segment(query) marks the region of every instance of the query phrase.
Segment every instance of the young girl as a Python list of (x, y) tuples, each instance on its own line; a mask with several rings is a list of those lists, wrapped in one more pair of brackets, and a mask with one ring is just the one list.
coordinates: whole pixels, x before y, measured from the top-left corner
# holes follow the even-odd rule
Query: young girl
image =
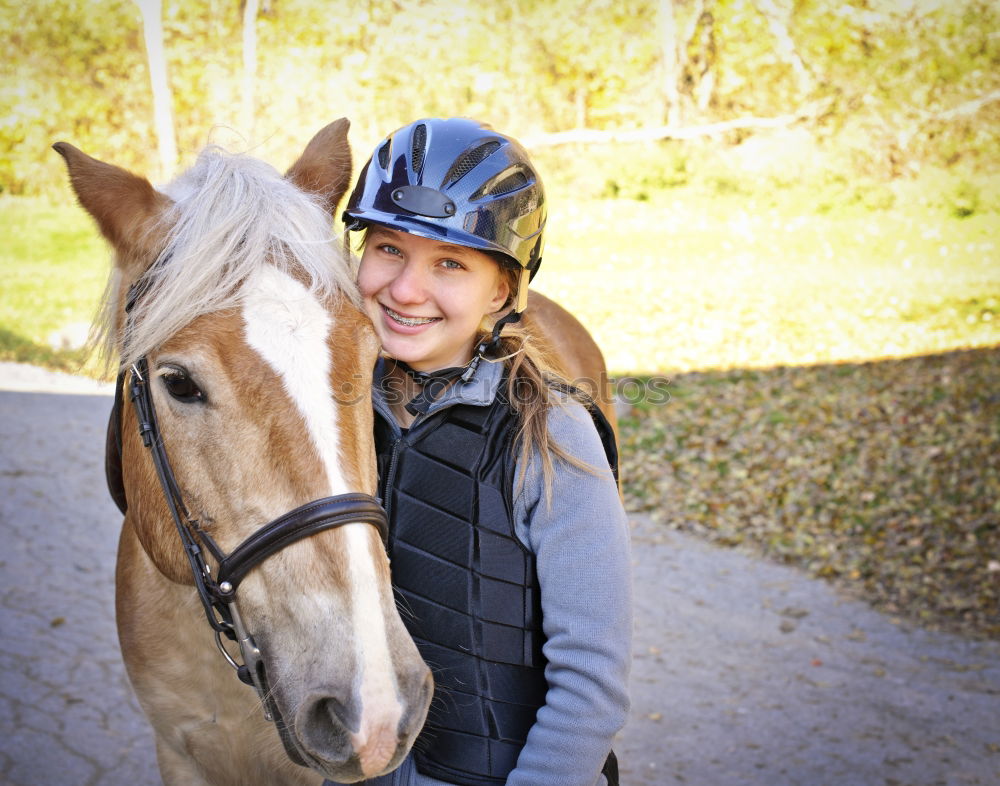
[(630, 563), (627, 524), (606, 452), (591, 413), (553, 377), (528, 337), (509, 327), (526, 307), (528, 281), (541, 262), (545, 209), (542, 185), (523, 148), (514, 140), (468, 119), (426, 119), (398, 130), (379, 145), (361, 174), (343, 217), (348, 230), (365, 233), (357, 283), (384, 350), (375, 372), (376, 444), (382, 500), (390, 519), (390, 555), (394, 585), (404, 621), (435, 677), (436, 691), (426, 725), (402, 768), (367, 783), (388, 786), (467, 784), (471, 786), (591, 786), (618, 781), (611, 741), (627, 719), (631, 624)]

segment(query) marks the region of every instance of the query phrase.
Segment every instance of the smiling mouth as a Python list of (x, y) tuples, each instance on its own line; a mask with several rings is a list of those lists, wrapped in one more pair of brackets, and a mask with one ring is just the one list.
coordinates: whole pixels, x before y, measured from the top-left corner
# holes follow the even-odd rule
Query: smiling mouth
[(384, 305), (380, 304), (384, 312), (392, 319), (396, 322), (402, 325), (412, 327), (429, 324), (433, 322), (439, 321), (439, 318), (406, 317)]

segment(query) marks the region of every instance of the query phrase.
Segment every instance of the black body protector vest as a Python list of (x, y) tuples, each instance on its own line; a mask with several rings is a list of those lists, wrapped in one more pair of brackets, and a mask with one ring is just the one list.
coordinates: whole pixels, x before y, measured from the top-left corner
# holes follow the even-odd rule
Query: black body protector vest
[[(394, 589), (404, 623), (436, 679), (435, 696), (425, 725), (413, 749), (419, 772), (462, 786), (501, 786), (512, 771), (546, 693), (541, 601), (534, 555), (516, 538), (513, 509), (515, 414), (500, 394), (490, 406), (454, 405), (433, 414), (395, 442), (392, 427), (377, 415), (375, 429), (381, 495), (389, 520), (389, 551)], [(617, 452), (611, 426), (595, 406), (590, 408), (612, 467), (617, 475)], [(617, 785), (617, 766), (612, 753), (604, 770), (610, 784)]]

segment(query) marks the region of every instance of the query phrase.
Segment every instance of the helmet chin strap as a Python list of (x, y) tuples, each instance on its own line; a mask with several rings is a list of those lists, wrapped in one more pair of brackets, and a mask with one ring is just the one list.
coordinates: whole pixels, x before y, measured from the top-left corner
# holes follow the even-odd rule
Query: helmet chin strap
[(476, 357), (482, 356), (487, 352), (491, 350), (495, 350), (499, 345), (501, 330), (508, 324), (515, 324), (521, 320), (522, 314), (522, 310), (512, 310), (497, 321), (493, 328), (490, 340), (479, 345), (477, 349)]
[(521, 312), (513, 310), (496, 321), (489, 339), (479, 344), (471, 360), (463, 366), (451, 367), (430, 372), (417, 371), (403, 361), (393, 360), (396, 366), (404, 371), (421, 387), (421, 391), (404, 406), (411, 415), (426, 414), (429, 408), (452, 382), (457, 379), (464, 383), (470, 381), (474, 376), (482, 360), (499, 348), (500, 334), (504, 326), (518, 322), (521, 318)]

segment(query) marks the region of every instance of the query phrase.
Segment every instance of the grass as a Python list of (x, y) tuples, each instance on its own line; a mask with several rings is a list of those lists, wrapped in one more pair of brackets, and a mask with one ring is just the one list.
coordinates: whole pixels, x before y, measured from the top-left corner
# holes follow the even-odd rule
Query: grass
[(539, 289), (568, 305), (591, 328), (606, 353), (612, 373), (632, 374), (821, 363), (903, 356), (1000, 343), (1000, 214), (983, 212), (960, 220), (939, 209), (917, 207), (908, 211), (852, 211), (836, 214), (798, 214), (772, 207), (758, 208), (752, 200), (737, 197), (687, 198), (667, 193), (652, 201), (555, 204), (543, 268), (537, 280)]
[(5, 240), (0, 252), (0, 276), (3, 282), (0, 303), (0, 359), (32, 363), (65, 370), (84, 370), (84, 354), (76, 347), (68, 349), (50, 345), (53, 333), (70, 329), (77, 333), (94, 317), (109, 265), (107, 249), (90, 220), (68, 197), (65, 204), (55, 205), (41, 198), (0, 197), (0, 231)]
[[(908, 207), (874, 210), (834, 187), (754, 190), (752, 184), (719, 190), (710, 179), (700, 184), (656, 191), (643, 200), (572, 199), (572, 188), (560, 185), (553, 189), (546, 254), (536, 286), (572, 309), (594, 333), (614, 374), (657, 374), (700, 370), (853, 361), (1000, 344), (1000, 203), (959, 219), (946, 200), (918, 199), (919, 185), (890, 202)], [(0, 358), (67, 367), (79, 366), (81, 353), (50, 348), (51, 333), (92, 319), (108, 268), (108, 251), (88, 218), (68, 194), (58, 206), (37, 198), (0, 198), (0, 227), (6, 240), (0, 254), (3, 294), (0, 304)]]

